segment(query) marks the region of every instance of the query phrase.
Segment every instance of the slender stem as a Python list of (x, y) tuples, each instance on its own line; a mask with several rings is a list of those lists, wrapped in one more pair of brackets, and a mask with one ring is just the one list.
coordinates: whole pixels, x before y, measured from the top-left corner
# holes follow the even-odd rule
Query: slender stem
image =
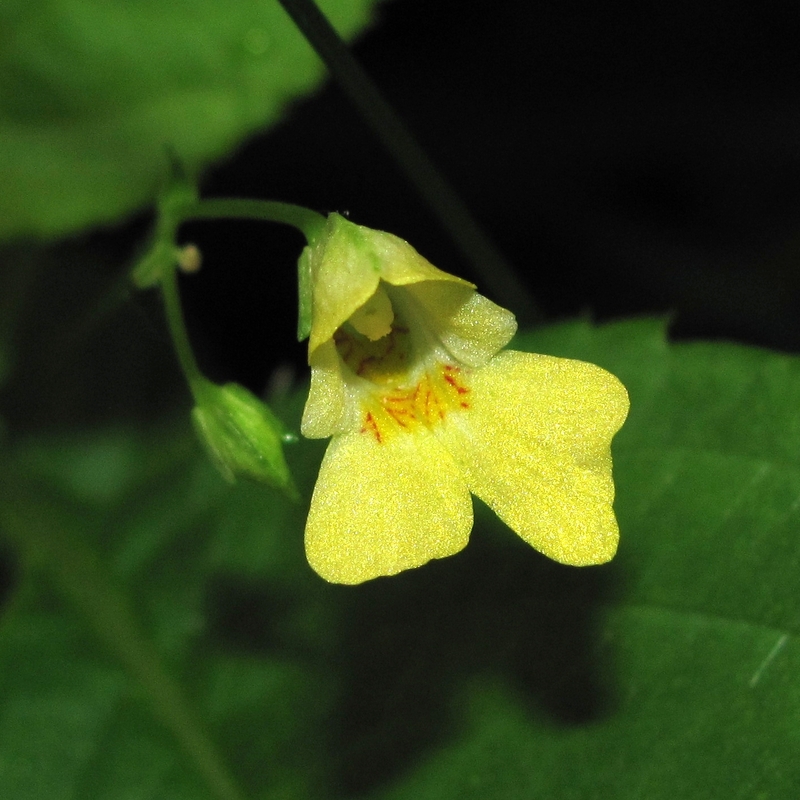
[(326, 217), (302, 206), (280, 202), (233, 198), (235, 199), (208, 199), (171, 209), (171, 214), (177, 223), (192, 220), (232, 218), (243, 218), (287, 224), (299, 229), (309, 242), (319, 233), (326, 223)]
[[(171, 206), (163, 212), (161, 239), (172, 245), (178, 227), (183, 221), (229, 218), (250, 219), (287, 224), (299, 229), (310, 244), (322, 232), (326, 224), (326, 217), (302, 206), (275, 201), (265, 201), (233, 198), (225, 199), (198, 200)], [(177, 275), (174, 263), (162, 266), (161, 285), (169, 327), (181, 366), (196, 401), (199, 401), (207, 383), (198, 366), (188, 336), (180, 300)]]
[(312, 0), (278, 0), (328, 67), (333, 76), (385, 147), (400, 165), (425, 202), (498, 301), (516, 310), (522, 322), (529, 322), (540, 316), (536, 303), (510, 266), (481, 228), (457, 193), (422, 148), (397, 114), (350, 52), (346, 44)]
[(131, 677), (144, 687), (154, 715), (173, 735), (218, 800), (244, 800), (244, 796), (210, 737), (199, 722), (180, 687), (166, 671), (157, 652), (144, 634), (127, 599), (107, 578), (107, 569), (85, 542), (82, 532), (83, 523), (65, 506), (43, 496), (39, 488), (3, 474), (4, 501), (0, 506), (0, 516), (4, 529), (33, 563), (44, 564), (61, 591), (90, 623), (98, 637), (123, 664)]
[(191, 346), (186, 328), (179, 295), (177, 274), (174, 264), (164, 269), (161, 285), (167, 319), (171, 335), (181, 367), (196, 401), (200, 399), (206, 380), (199, 368)]

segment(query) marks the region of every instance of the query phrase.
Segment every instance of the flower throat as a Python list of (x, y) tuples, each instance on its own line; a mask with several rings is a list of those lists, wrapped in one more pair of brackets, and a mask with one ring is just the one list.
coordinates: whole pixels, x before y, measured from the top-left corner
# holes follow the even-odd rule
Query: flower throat
[(413, 430), (423, 425), (429, 428), (444, 421), (450, 412), (467, 410), (470, 405), (465, 370), (454, 364), (420, 358), (414, 351), (414, 341), (409, 327), (401, 317), (397, 317), (386, 293), (380, 287), (374, 296), (350, 318), (333, 336), (336, 348), (347, 369), (370, 385), (363, 397), (363, 414), (360, 432), (372, 436), (380, 444), (396, 433)]

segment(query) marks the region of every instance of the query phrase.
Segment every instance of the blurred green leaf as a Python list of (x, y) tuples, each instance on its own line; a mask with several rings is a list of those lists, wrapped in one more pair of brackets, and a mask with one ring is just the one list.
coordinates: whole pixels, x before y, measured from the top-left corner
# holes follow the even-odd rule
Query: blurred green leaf
[[(172, 2), (103, 3), (96, 0), (49, 0), (33, 3), (22, 0), (6, 0), (0, 7), (0, 181), (4, 189), (0, 203), (0, 238), (29, 235), (57, 236), (91, 224), (110, 222), (155, 200), (168, 172), (169, 151), (193, 172), (227, 152), (248, 135), (278, 121), (291, 100), (313, 89), (323, 76), (322, 65), (278, 3), (271, 0)], [(373, 0), (320, 0), (320, 5), (340, 32), (350, 38), (368, 22)]]
[(579, 723), (561, 721), (532, 708), (517, 686), (502, 681), (473, 681), (462, 686), (463, 730), (380, 798), (623, 798), (781, 798), (794, 796), (800, 781), (800, 648), (798, 644), (800, 544), (797, 533), (800, 492), (800, 360), (731, 344), (694, 343), (666, 346), (661, 325), (643, 319), (598, 329), (575, 322), (519, 337), (516, 347), (593, 361), (615, 372), (629, 388), (632, 414), (614, 444), (617, 507), (623, 539), (616, 563), (602, 569), (614, 575), (616, 586), (604, 605), (596, 633), (595, 655), (608, 695), (604, 707)]
[[(249, 531), (225, 522), (248, 519), (241, 511), (252, 505), (250, 520), (263, 540), (270, 535), (268, 514), (276, 498), (253, 486), (230, 490), (197, 447), (190, 431), (181, 426), (178, 431), (119, 429), (93, 435), (32, 438), (17, 453), (17, 470), (25, 479), (4, 481), (0, 519), (4, 533), (23, 555), (24, 575), (0, 628), (0, 796), (19, 798), (178, 798), (301, 797), (314, 795), (324, 751), (320, 745), (308, 751), (320, 731), (329, 681), (322, 670), (286, 654), (255, 653), (225, 645), (226, 632), (214, 629), (215, 614), (206, 610), (226, 536), (251, 536)], [(215, 787), (214, 775), (231, 769), (242, 788), (238, 794)], [(280, 568), (304, 569), (300, 542), (280, 559)], [(260, 577), (269, 576), (269, 542), (258, 560)], [(210, 755), (197, 745), (197, 739), (215, 742)], [(284, 505), (298, 519), (297, 502)]]
[(97, 654), (97, 647), (78, 622), (64, 612), (12, 613), (7, 616), (0, 634), (2, 695), (0, 715), (0, 785), (5, 796), (27, 800), (105, 797), (154, 798), (161, 796), (192, 798), (198, 787), (182, 764), (179, 753), (130, 691), (130, 684), (122, 670)]
[(458, 707), (464, 710), (460, 734), (392, 789), (373, 796), (382, 798), (461, 799), (546, 797), (561, 800), (620, 798), (793, 798), (800, 777), (797, 766), (800, 652), (794, 639), (777, 653), (760, 676), (759, 671), (785, 634), (700, 615), (682, 615), (647, 607), (631, 607), (608, 612), (602, 627), (603, 644), (597, 656), (615, 665), (616, 699), (607, 716), (581, 725), (562, 725), (531, 715), (525, 698), (507, 686), (472, 684), (459, 695)]
[[(520, 336), (514, 346), (594, 361), (618, 373), (631, 392), (632, 412), (614, 447), (622, 543), (618, 559), (606, 567), (577, 570), (542, 559), (481, 508), (472, 541), (464, 554), (356, 588), (325, 585), (305, 565), (302, 547), (303, 508), (253, 484), (226, 486), (192, 442), (187, 422), (148, 433), (136, 428), (29, 441), (16, 450), (16, 473), (40, 493), (35, 515), (48, 506), (58, 535), (38, 531), (38, 547), (25, 546), (25, 527), (10, 513), (20, 494), (3, 497), (5, 530), (29, 556), (0, 630), (0, 796), (18, 799), (216, 797), (198, 759), (158, 712), (150, 685), (133, 671), (117, 634), (81, 599), (62, 547), (94, 553), (110, 598), (127, 598), (144, 647), (196, 716), (196, 726), (248, 797), (503, 798), (789, 798), (800, 784), (800, 649), (798, 643), (800, 544), (796, 535), (800, 484), (800, 360), (729, 344), (666, 344), (662, 323), (635, 320), (597, 328), (580, 321)], [(286, 451), (301, 494), (309, 496), (325, 442), (301, 442)], [(304, 398), (299, 393), (276, 405), (285, 421), (297, 423)]]

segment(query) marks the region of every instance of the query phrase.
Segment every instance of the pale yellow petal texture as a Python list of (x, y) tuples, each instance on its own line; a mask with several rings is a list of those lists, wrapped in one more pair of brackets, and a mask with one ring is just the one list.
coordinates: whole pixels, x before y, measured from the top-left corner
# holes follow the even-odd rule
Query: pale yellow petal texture
[(598, 564), (611, 560), (616, 550), (619, 534), (613, 510), (614, 487), (611, 475), (610, 441), (628, 414), (627, 391), (613, 375), (589, 363), (506, 350), (471, 375), (471, 408), (466, 413), (455, 415), (435, 432), (463, 468), (471, 491), (487, 503), (516, 533), (541, 552), (559, 562), (574, 565)]
[(425, 281), (440, 281), (461, 285), (474, 290), (475, 286), (463, 279), (445, 272), (434, 266), (403, 239), (388, 233), (362, 228), (370, 237), (369, 241), (374, 253), (374, 257), (380, 262), (381, 279), (394, 286), (404, 286)]
[(432, 265), (403, 240), (391, 234), (356, 225), (334, 213), (327, 218), (325, 234), (307, 250), (313, 287), (312, 299), (313, 311), (309, 348), (311, 354), (322, 343), (331, 338), (338, 328), (375, 293), (381, 279), (392, 285), (402, 286), (423, 281), (442, 281), (474, 288), (472, 284), (442, 271)]
[(413, 435), (396, 435), (381, 444), (370, 434), (355, 432), (336, 437), (330, 444), (323, 461), (312, 499), (306, 529), (306, 551), (309, 564), (323, 578), (333, 583), (356, 584), (380, 576), (393, 574), (460, 551), (467, 543), (472, 523), (472, 503), (463, 474), (438, 441), (427, 430), (421, 429)]
[(310, 358), (311, 372), (311, 386), (304, 410), (301, 425), (301, 433), (308, 438), (324, 438), (353, 428), (355, 423), (351, 420), (352, 410), (347, 402), (347, 389), (343, 379), (340, 360), (333, 341), (329, 340), (316, 349)]
[[(458, 284), (441, 281), (426, 281), (404, 288), (409, 298), (404, 304), (412, 303), (417, 309), (416, 313), (422, 316), (426, 326), (446, 348), (452, 357), (464, 364), (471, 366), (481, 366), (510, 341), (517, 329), (514, 315), (476, 292), (468, 285)], [(403, 296), (395, 292), (399, 305), (404, 303)], [(414, 307), (408, 310), (413, 315)]]
[[(313, 283), (312, 300), (313, 315), (309, 344), (310, 355), (324, 342), (332, 338), (336, 330), (375, 293), (380, 281), (380, 262), (372, 256), (370, 247), (365, 242), (360, 228), (333, 214), (328, 217), (326, 233), (311, 249), (309, 256)], [(348, 235), (340, 235), (338, 229), (342, 226), (347, 226)]]

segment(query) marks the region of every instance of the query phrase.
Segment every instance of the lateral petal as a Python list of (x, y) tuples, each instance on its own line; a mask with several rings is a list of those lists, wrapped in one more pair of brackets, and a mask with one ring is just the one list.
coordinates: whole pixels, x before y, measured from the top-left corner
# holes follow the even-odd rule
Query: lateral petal
[(348, 403), (348, 390), (342, 375), (341, 363), (333, 341), (329, 340), (319, 346), (310, 357), (311, 375), (310, 389), (304, 410), (301, 425), (301, 433), (308, 438), (324, 438), (354, 427), (356, 423), (351, 418), (351, 407), (352, 403)]
[[(482, 366), (511, 340), (517, 328), (514, 315), (476, 292), (470, 285), (441, 281), (423, 281), (403, 288), (412, 302), (409, 316), (419, 313), (425, 325), (456, 360), (469, 366)], [(393, 295), (402, 304), (407, 306), (409, 301), (403, 302), (403, 295), (396, 291)]]
[(467, 544), (472, 524), (472, 503), (463, 475), (451, 457), (427, 429), (421, 428), (411, 433), (399, 432), (380, 443), (371, 433), (353, 432), (336, 437), (330, 444), (323, 460), (311, 503), (305, 536), (307, 558), (313, 569), (325, 579), (333, 583), (357, 584), (376, 577), (394, 574), (458, 552)]
[(516, 533), (542, 553), (563, 564), (580, 565), (603, 563), (614, 557), (619, 535), (613, 510), (614, 486), (611, 474), (610, 440), (628, 415), (628, 392), (614, 376), (599, 367), (583, 362), (504, 350), (486, 366), (471, 373), (470, 409), (437, 428), (437, 434), (464, 470), (470, 490), (490, 506)]

